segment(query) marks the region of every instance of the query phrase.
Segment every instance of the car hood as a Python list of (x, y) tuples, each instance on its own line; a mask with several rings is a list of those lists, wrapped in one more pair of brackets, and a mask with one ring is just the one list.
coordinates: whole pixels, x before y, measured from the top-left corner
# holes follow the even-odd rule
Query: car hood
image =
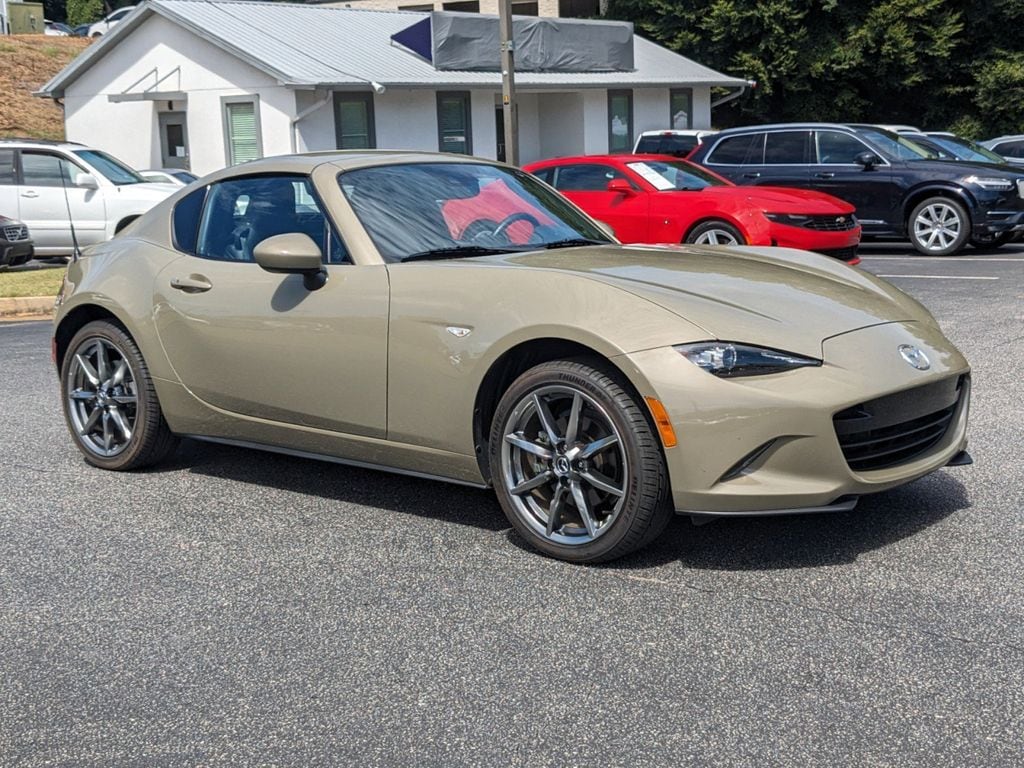
[(158, 202), (182, 189), (179, 185), (167, 183), (155, 182), (141, 182), (139, 183), (121, 185), (116, 187), (119, 193), (128, 196), (136, 197), (142, 199), (151, 199)]
[[(820, 214), (850, 214), (854, 212), (854, 206), (840, 199), (818, 191), (782, 187), (762, 186), (753, 187), (737, 186), (707, 187), (700, 191), (701, 195), (711, 199), (736, 200), (757, 207), (766, 212), (779, 213)], [(663, 193), (681, 197), (681, 201), (686, 200), (685, 196), (695, 194), (691, 191), (672, 191)]]
[(918, 160), (916, 161), (905, 161), (906, 167), (911, 168), (923, 173), (934, 174), (941, 178), (961, 178), (972, 175), (994, 176), (998, 177), (1017, 178), (1021, 176), (1020, 168), (1015, 168), (1008, 164), (987, 163), (961, 160)]
[(602, 246), (495, 256), (473, 261), (494, 262), (516, 267), (571, 272), (588, 279), (602, 281), (654, 303), (704, 330), (709, 338), (757, 344), (818, 357), (825, 339), (863, 327), (902, 321), (935, 323), (926, 310), (914, 300), (875, 276), (825, 256), (790, 249), (681, 246)]

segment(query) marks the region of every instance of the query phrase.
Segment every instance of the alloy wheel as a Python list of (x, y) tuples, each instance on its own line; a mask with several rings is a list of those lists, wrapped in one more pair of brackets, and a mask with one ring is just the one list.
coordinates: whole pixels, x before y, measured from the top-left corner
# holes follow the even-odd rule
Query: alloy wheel
[(628, 465), (622, 436), (605, 409), (586, 393), (569, 385), (549, 385), (533, 390), (518, 402), (509, 416), (501, 449), (502, 476), (516, 514), (539, 536), (554, 543), (573, 546), (587, 545), (609, 530), (621, 512), (626, 500)]
[(914, 235), (923, 248), (930, 251), (941, 251), (947, 249), (960, 237), (963, 223), (959, 214), (953, 207), (945, 203), (935, 202), (921, 209), (917, 214), (914, 221)]
[(706, 245), (737, 245), (738, 241), (732, 233), (723, 229), (712, 228), (701, 233), (694, 241), (695, 244)]
[(117, 347), (105, 339), (93, 337), (86, 340), (75, 349), (67, 372), (66, 389), (67, 408), (71, 423), (82, 446), (97, 456), (107, 458), (117, 456), (130, 445), (136, 426), (138, 411), (138, 396), (135, 377), (129, 361)]

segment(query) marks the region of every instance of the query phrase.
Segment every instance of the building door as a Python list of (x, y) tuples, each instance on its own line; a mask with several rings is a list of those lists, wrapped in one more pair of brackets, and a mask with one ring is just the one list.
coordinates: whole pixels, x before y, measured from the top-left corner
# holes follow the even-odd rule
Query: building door
[(506, 162), (506, 144), (504, 126), (504, 109), (502, 105), (496, 105), (496, 139), (497, 143), (496, 150), (496, 159), (500, 162)]
[(159, 126), (161, 141), (162, 167), (190, 170), (189, 153), (188, 148), (186, 112), (160, 112), (159, 117)]

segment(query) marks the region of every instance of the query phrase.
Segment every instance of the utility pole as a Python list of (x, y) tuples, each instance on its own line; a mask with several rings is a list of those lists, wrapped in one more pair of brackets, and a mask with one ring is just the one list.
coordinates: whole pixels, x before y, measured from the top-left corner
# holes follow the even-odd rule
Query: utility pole
[(501, 55), (503, 119), (505, 154), (505, 162), (514, 166), (519, 166), (518, 125), (518, 118), (515, 85), (515, 63), (511, 0), (499, 0), (499, 24)]

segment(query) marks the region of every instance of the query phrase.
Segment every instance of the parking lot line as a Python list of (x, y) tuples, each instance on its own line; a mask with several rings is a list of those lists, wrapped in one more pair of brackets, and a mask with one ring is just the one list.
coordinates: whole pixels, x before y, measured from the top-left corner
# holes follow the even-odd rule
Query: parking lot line
[(927, 279), (954, 280), (984, 280), (995, 281), (1000, 279), (999, 277), (989, 276), (965, 276), (943, 275), (898, 274), (877, 274), (876, 277), (889, 278), (904, 278)]
[(920, 261), (924, 260), (939, 261), (951, 263), (966, 262), (1011, 262), (1024, 263), (1024, 259), (1020, 258), (998, 257), (937, 257), (915, 256), (911, 255), (905, 256), (874, 256), (859, 254), (862, 261), (873, 260), (907, 260)]

